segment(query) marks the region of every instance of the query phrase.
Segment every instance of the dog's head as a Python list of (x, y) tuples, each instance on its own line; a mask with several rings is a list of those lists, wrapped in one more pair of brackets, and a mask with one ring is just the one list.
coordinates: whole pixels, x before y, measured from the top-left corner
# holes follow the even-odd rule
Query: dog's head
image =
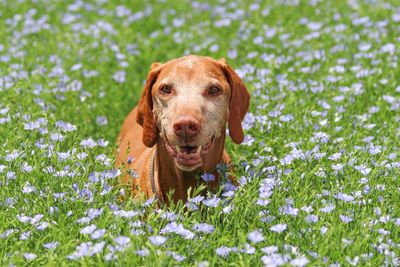
[(194, 56), (188, 56), (176, 59), (163, 64), (159, 63), (152, 64), (138, 107), (137, 122), (143, 126), (143, 143), (150, 148), (156, 143), (159, 137), (164, 139), (168, 152), (175, 160), (177, 167), (185, 171), (191, 171), (202, 166), (204, 157), (212, 150), (215, 140), (224, 135), (227, 121), (229, 128), (229, 134), (235, 143), (240, 144), (244, 137), (241, 122), (248, 110), (250, 97), (245, 86), (239, 77), (226, 62), (224, 59), (216, 60), (208, 57)]

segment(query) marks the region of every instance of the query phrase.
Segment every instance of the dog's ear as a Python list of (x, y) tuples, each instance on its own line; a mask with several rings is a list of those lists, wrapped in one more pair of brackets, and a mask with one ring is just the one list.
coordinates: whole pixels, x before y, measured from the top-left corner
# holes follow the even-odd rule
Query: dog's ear
[(243, 130), (241, 124), (242, 121), (249, 108), (250, 96), (243, 82), (233, 69), (229, 66), (224, 58), (218, 60), (219, 64), (221, 65), (227, 80), (230, 86), (231, 90), (231, 95), (229, 107), (229, 119), (228, 117), (229, 134), (233, 141), (237, 144), (241, 144), (244, 138)]
[(148, 147), (152, 147), (157, 141), (159, 131), (156, 124), (154, 120), (153, 114), (152, 87), (156, 80), (158, 75), (162, 68), (162, 64), (157, 62), (153, 62), (151, 66), (147, 78), (145, 85), (143, 89), (141, 97), (139, 101), (137, 115), (136, 119), (137, 123), (143, 127), (143, 133), (142, 142)]

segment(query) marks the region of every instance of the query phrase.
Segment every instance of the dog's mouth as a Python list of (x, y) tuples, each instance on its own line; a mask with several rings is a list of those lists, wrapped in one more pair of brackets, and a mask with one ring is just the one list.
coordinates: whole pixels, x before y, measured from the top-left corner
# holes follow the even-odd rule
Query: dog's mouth
[(189, 171), (201, 166), (202, 164), (202, 158), (211, 151), (214, 143), (214, 135), (209, 142), (205, 144), (201, 145), (188, 144), (182, 145), (172, 145), (166, 138), (166, 146), (169, 153), (176, 161), (177, 166), (182, 170)]

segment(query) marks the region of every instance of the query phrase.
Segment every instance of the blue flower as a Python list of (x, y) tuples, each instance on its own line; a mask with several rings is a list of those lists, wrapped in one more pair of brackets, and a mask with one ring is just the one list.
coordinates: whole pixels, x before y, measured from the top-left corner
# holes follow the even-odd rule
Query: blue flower
[(50, 242), (43, 245), (44, 248), (48, 249), (52, 249), (56, 248), (59, 244), (59, 242), (57, 241), (53, 241), (55, 242)]
[(167, 237), (166, 239), (165, 237), (158, 235), (154, 236), (151, 236), (148, 238), (151, 243), (156, 246), (159, 246), (163, 244), (167, 241)]
[(125, 236), (118, 236), (113, 239), (116, 244), (121, 247), (127, 246), (131, 241), (131, 239), (129, 237)]
[(203, 201), (203, 204), (210, 207), (217, 207), (217, 206), (221, 200), (221, 199), (215, 196), (211, 197), (213, 198), (209, 198)]
[(206, 182), (210, 182), (215, 180), (215, 176), (213, 174), (209, 173), (205, 173), (201, 175), (201, 178)]
[(287, 224), (278, 224), (273, 226), (269, 229), (274, 232), (280, 233), (286, 230), (287, 228)]
[(264, 240), (265, 240), (265, 239), (261, 232), (260, 232), (256, 230), (257, 231), (255, 231), (248, 233), (247, 237), (248, 239), (249, 240), (254, 243), (258, 243)]
[(200, 224), (195, 224), (193, 227), (194, 230), (198, 232), (208, 233), (212, 233), (215, 229), (214, 226), (210, 225), (211, 224), (202, 223)]
[(226, 246), (222, 246), (216, 249), (216, 254), (221, 257), (225, 257), (224, 258), (228, 256), (231, 251), (231, 248), (230, 248)]
[(24, 253), (24, 257), (25, 259), (31, 261), (29, 260), (34, 260), (37, 256), (36, 254), (32, 253)]

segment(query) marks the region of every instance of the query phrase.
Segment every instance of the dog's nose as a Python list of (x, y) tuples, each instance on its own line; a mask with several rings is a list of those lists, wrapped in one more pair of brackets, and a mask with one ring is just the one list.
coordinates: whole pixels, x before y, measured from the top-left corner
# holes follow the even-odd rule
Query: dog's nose
[(174, 132), (178, 137), (183, 138), (189, 138), (197, 136), (200, 132), (201, 126), (199, 122), (196, 118), (192, 117), (186, 117), (181, 117), (177, 119), (173, 125), (173, 128)]

